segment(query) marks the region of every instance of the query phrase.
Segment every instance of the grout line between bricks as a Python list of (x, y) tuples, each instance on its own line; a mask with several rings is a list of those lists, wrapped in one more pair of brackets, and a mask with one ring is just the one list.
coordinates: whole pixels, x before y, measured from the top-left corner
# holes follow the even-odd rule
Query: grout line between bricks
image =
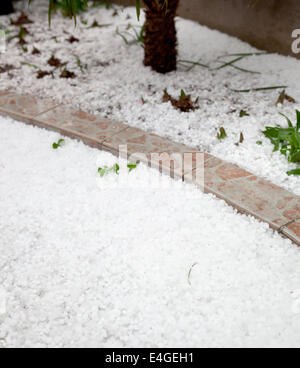
[(41, 115), (46, 114), (46, 113), (55, 109), (65, 104), (62, 103), (60, 104), (59, 104), (42, 112), (36, 115), (34, 115), (34, 118), (40, 117)]
[(294, 219), (281, 226), (279, 230), (278, 231), (279, 233), (283, 233), (284, 229), (285, 228), (291, 225), (297, 221), (299, 221), (300, 219), (300, 218), (295, 218), (297, 219)]
[[(116, 137), (118, 135), (125, 131), (129, 128), (131, 127), (129, 126), (127, 126), (127, 127), (123, 129), (118, 132), (111, 135), (110, 134), (110, 138)], [(105, 147), (107, 147), (107, 149), (111, 149), (107, 146), (106, 146), (105, 145), (106, 140), (105, 140), (101, 142), (103, 146), (104, 145)]]

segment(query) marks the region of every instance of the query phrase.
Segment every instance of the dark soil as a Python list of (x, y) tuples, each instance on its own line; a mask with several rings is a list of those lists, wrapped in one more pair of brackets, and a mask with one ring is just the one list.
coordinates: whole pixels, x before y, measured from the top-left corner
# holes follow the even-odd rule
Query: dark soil
[(199, 107), (195, 106), (196, 102), (193, 102), (190, 95), (181, 96), (178, 100), (169, 95), (167, 91), (165, 89), (164, 93), (163, 100), (164, 103), (169, 102), (177, 109), (178, 109), (183, 112), (189, 112), (198, 109), (198, 108)]
[(41, 51), (35, 47), (34, 47), (32, 51), (32, 55), (36, 55), (41, 54)]
[(94, 21), (90, 27), (91, 28), (93, 28), (100, 27), (99, 23), (95, 20)]
[(19, 40), (18, 44), (22, 46), (26, 45), (27, 43), (27, 41), (23, 38), (19, 38)]
[(68, 69), (64, 69), (60, 76), (60, 78), (72, 79), (76, 78), (76, 74), (67, 70)]
[(67, 40), (70, 44), (71, 43), (79, 42), (79, 39), (73, 36), (72, 36)]
[(11, 24), (17, 26), (19, 26), (27, 24), (31, 24), (33, 23), (23, 11), (22, 13), (17, 20), (13, 21), (15, 20), (11, 19)]
[(9, 64), (4, 64), (6, 65), (0, 66), (0, 73), (3, 73), (8, 72), (16, 68), (14, 66)]
[(50, 59), (49, 58), (48, 63), (51, 67), (52, 66), (56, 68), (59, 68), (64, 66), (68, 63), (62, 63), (60, 59), (54, 57), (56, 56), (52, 55)]
[(295, 99), (292, 97), (286, 94), (285, 90), (281, 92), (276, 103), (276, 105), (280, 104), (284, 104), (285, 101), (287, 101), (291, 103), (296, 103)]
[(46, 76), (52, 75), (53, 77), (53, 73), (51, 72), (40, 70), (38, 70), (37, 75), (37, 79), (41, 79), (45, 77)]

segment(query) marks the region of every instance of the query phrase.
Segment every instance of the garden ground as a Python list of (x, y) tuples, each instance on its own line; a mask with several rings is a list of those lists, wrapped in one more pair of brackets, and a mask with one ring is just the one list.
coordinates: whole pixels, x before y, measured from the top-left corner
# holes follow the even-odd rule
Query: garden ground
[(129, 174), (123, 186), (118, 186), (118, 176), (112, 173), (101, 178), (97, 171), (98, 167), (117, 163), (114, 156), (88, 147), (81, 143), (67, 138), (61, 148), (54, 150), (51, 145), (60, 138), (58, 134), (22, 124), (7, 118), (0, 118), (0, 194), (1, 198), (0, 215), (0, 296), (6, 296), (5, 310), (1, 309), (0, 322), (0, 347), (200, 347), (255, 347), (299, 347), (300, 335), (300, 312), (299, 308), (300, 266), (299, 248), (251, 217), (241, 215), (223, 202), (203, 193), (192, 186), (162, 176), (159, 189), (150, 185), (160, 174), (141, 164)]
[[(231, 347), (300, 347), (300, 267), (299, 248), (250, 216), (241, 215), (223, 202), (188, 185), (163, 176), (141, 164), (126, 177), (125, 184), (120, 187), (119, 176), (112, 173), (101, 178), (97, 168), (115, 164), (117, 159), (110, 154), (90, 148), (79, 142), (66, 138), (62, 147), (54, 151), (52, 144), (62, 138), (57, 134), (0, 117), (0, 347)], [(59, 102), (68, 102), (79, 108), (144, 129), (217, 155), (300, 195), (299, 177), (288, 177), (285, 172), (297, 166), (287, 162), (262, 135), (261, 131), (266, 125), (287, 124), (277, 113), (282, 112), (292, 118), (300, 100), (300, 92), (296, 77), (300, 71), (300, 60), (276, 55), (253, 55), (218, 70), (221, 60), (232, 60), (230, 53), (252, 53), (257, 51), (241, 41), (178, 17), (179, 59), (209, 64), (210, 69), (181, 61), (178, 71), (165, 76), (156, 74), (142, 65), (143, 51), (140, 44), (126, 41), (134, 40), (139, 29), (134, 8), (93, 8), (81, 15), (75, 30), (72, 21), (55, 16), (50, 31), (47, 26), (46, 1), (33, 2), (31, 10), (25, 9), (33, 23), (25, 24), (19, 38), (12, 38), (7, 44), (7, 52), (0, 55), (0, 91), (10, 88), (18, 92), (53, 98)], [(198, 109), (184, 114), (163, 101), (164, 89), (175, 98), (183, 91), (191, 95)], [(297, 102), (285, 101), (284, 105), (274, 106), (282, 89), (241, 93), (231, 90), (286, 85), (286, 90)], [(0, 17), (0, 28), (7, 30), (8, 39), (20, 32), (20, 26), (12, 25), (9, 17)], [(222, 126), (228, 137), (220, 142), (216, 136)], [(160, 187), (152, 186), (159, 179)], [(244, 140), (238, 144), (242, 131)]]
[[(293, 120), (300, 101), (300, 91), (297, 76), (300, 72), (300, 60), (273, 54), (266, 54), (246, 57), (232, 65), (216, 70), (222, 63), (237, 58), (233, 56), (221, 56), (233, 53), (254, 53), (258, 51), (241, 41), (187, 20), (177, 19), (179, 46), (179, 60), (199, 61), (211, 68), (206, 68), (180, 62), (178, 71), (164, 76), (156, 74), (142, 64), (143, 50), (140, 44), (134, 41), (141, 28), (143, 18), (139, 24), (136, 18), (135, 9), (115, 7), (108, 9), (101, 7), (91, 8), (79, 17), (76, 30), (72, 20), (63, 19), (60, 14), (53, 16), (52, 29), (48, 29), (46, 1), (33, 2), (30, 9), (21, 4), (33, 23), (24, 25), (29, 34), (22, 33), (21, 46), (17, 37), (7, 43), (7, 52), (0, 55), (0, 66), (7, 64), (15, 68), (1, 73), (0, 89), (12, 88), (18, 92), (51, 97), (58, 101), (71, 102), (75, 107), (129, 124), (213, 154), (234, 163), (295, 193), (300, 195), (300, 178), (295, 176), (288, 177), (286, 172), (297, 167), (295, 164), (288, 164), (286, 158), (278, 152), (274, 154), (272, 145), (261, 133), (265, 126), (279, 124), (286, 126), (286, 122), (278, 113), (283, 112)], [(162, 101), (165, 88), (172, 97), (178, 97), (182, 89), (196, 101), (198, 109), (185, 114), (177, 110), (170, 104)], [(278, 86), (287, 86), (286, 91), (296, 102), (285, 101), (284, 105), (274, 106), (282, 89), (241, 93), (231, 90)], [(10, 17), (0, 17), (0, 27), (9, 31), (8, 39), (19, 33), (20, 27), (11, 24)], [(219, 141), (216, 136), (223, 126), (228, 137)], [(58, 59), (51, 62), (47, 63), (53, 54)], [(239, 143), (242, 132), (244, 141)], [(19, 13), (12, 17), (15, 21)], [(243, 71), (235, 67), (247, 69)]]

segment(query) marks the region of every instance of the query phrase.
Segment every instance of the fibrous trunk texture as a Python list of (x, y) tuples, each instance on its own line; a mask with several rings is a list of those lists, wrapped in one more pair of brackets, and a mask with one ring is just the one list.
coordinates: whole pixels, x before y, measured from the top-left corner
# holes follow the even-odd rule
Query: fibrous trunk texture
[(14, 11), (13, 7), (12, 2), (11, 0), (2, 0), (0, 6), (0, 15), (6, 15), (12, 13)]
[(176, 10), (178, 9), (179, 0), (168, 0), (166, 3), (165, 0), (144, 0), (146, 7), (145, 41), (145, 54), (144, 65), (153, 67), (151, 68), (160, 73), (167, 73), (176, 70), (177, 52), (177, 41), (175, 23)]

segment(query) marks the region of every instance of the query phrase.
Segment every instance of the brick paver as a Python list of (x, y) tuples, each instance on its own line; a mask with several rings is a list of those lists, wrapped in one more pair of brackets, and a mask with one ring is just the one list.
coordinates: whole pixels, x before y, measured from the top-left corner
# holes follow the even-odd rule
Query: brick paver
[(252, 215), (258, 219), (268, 223), (272, 228), (279, 231), (300, 246), (300, 197), (286, 190), (266, 181), (239, 167), (208, 154), (199, 152), (192, 148), (146, 132), (119, 122), (113, 122), (98, 116), (74, 109), (70, 106), (56, 103), (50, 100), (42, 99), (26, 95), (19, 95), (9, 91), (1, 91), (0, 96), (0, 113), (14, 118), (29, 124), (56, 131), (63, 135), (80, 140), (91, 146), (119, 155), (119, 148), (126, 146), (126, 152), (127, 158), (139, 160), (172, 176), (195, 184), (207, 193), (211, 193), (222, 199), (243, 213)]

